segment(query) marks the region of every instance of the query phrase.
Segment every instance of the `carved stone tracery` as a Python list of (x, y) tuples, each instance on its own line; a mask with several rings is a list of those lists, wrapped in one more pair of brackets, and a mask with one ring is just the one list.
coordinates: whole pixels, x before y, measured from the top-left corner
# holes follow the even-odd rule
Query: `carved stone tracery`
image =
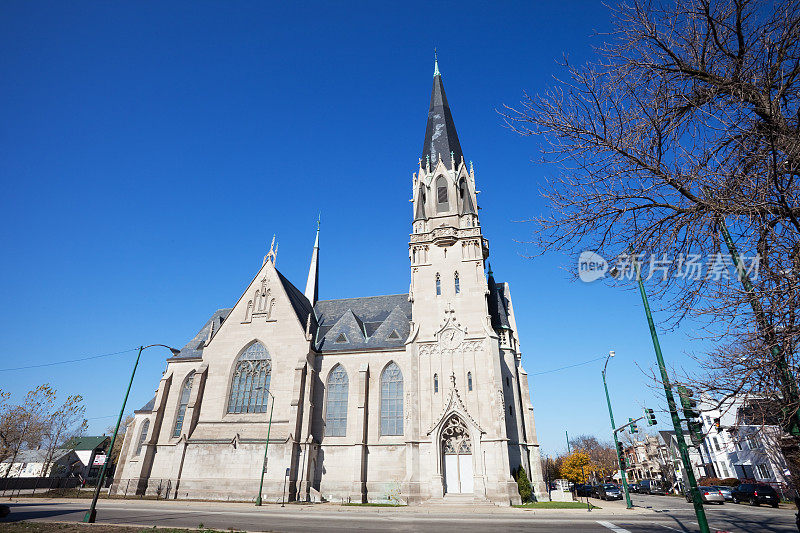
[(445, 424), (442, 431), (442, 445), (444, 454), (472, 454), (472, 447), (469, 432), (460, 417), (454, 414), (448, 420)]

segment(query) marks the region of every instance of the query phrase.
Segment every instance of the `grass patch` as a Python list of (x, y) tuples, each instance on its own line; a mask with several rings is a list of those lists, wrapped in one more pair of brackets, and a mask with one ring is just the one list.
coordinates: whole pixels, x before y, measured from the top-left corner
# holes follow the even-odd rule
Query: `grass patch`
[[(587, 509), (587, 504), (583, 502), (562, 502), (552, 501), (550, 502), (531, 502), (520, 505), (515, 505), (512, 507), (519, 508), (548, 509)], [(592, 509), (600, 509), (602, 508), (591, 504), (590, 505)]]
[(354, 503), (345, 503), (342, 505), (349, 506), (355, 506), (376, 507), (405, 507), (405, 504), (385, 503)]

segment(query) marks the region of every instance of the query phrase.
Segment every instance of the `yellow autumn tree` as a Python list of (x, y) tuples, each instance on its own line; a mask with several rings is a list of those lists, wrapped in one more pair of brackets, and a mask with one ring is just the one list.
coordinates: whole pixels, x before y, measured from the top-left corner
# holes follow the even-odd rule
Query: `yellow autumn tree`
[(560, 470), (561, 476), (575, 483), (587, 483), (590, 472), (595, 469), (588, 454), (581, 450), (577, 450), (564, 457)]

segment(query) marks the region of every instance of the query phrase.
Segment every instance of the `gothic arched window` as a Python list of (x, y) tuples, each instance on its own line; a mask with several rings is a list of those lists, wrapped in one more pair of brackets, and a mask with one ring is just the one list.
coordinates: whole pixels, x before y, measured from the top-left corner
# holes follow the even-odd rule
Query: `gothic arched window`
[(466, 181), (462, 178), (459, 183), (459, 195), (460, 205), (463, 212), (466, 208), (467, 200), (467, 194)]
[(439, 385), (438, 376), (437, 374), (434, 374), (433, 379), (434, 393), (438, 393), (439, 389)]
[(347, 374), (341, 364), (337, 364), (335, 368), (330, 372), (327, 382), (327, 402), (326, 409), (325, 436), (346, 436), (347, 414), (347, 407), (349, 383)]
[(271, 372), (271, 357), (262, 343), (256, 342), (248, 347), (237, 359), (233, 374), (228, 407), (228, 413), (264, 413), (267, 409)]
[(472, 376), (471, 372), (468, 372), (467, 377), (468, 391), (472, 391), (473, 389), (473, 383)]
[(137, 446), (136, 451), (136, 455), (140, 455), (144, 444), (147, 439), (149, 429), (150, 421), (151, 420), (147, 419), (143, 422), (140, 432), (140, 437)]
[(460, 293), (460, 281), (458, 272), (455, 272), (454, 277), (454, 285), (455, 293), (458, 294)]
[(181, 433), (182, 427), (192, 388), (195, 373), (193, 370), (187, 377), (181, 390), (178, 409), (173, 432), (173, 437), (179, 437)]
[(439, 176), (436, 181), (437, 201), (437, 212), (449, 211), (448, 190), (446, 179), (443, 176)]
[(384, 370), (381, 375), (381, 435), (403, 435), (403, 377), (399, 367), (395, 362), (391, 362)]
[(436, 295), (441, 295), (441, 279), (439, 273), (436, 273), (435, 280)]

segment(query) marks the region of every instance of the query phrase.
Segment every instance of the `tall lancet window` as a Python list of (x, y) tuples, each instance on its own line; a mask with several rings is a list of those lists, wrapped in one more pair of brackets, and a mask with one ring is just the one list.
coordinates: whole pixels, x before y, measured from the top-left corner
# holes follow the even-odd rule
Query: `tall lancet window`
[(180, 436), (185, 415), (191, 393), (195, 373), (193, 370), (185, 380), (181, 392), (177, 414), (173, 433), (173, 437), (178, 437)]
[(346, 436), (348, 392), (349, 386), (347, 373), (340, 363), (329, 373), (327, 384), (327, 400), (326, 409), (325, 436)]
[(454, 274), (454, 286), (455, 294), (459, 294), (460, 292), (460, 281), (458, 272), (456, 271)]
[(381, 376), (381, 435), (403, 435), (403, 377), (399, 367), (395, 362), (391, 362), (384, 370)]
[(439, 389), (439, 385), (438, 376), (437, 374), (434, 374), (433, 379), (434, 393), (438, 393)]
[(248, 347), (238, 358), (234, 369), (229, 399), (228, 413), (261, 413), (266, 412), (268, 403), (268, 393), (271, 375), (271, 357), (262, 343), (256, 342)]
[(141, 427), (140, 433), (140, 437), (137, 446), (136, 451), (136, 455), (140, 455), (142, 450), (143, 446), (147, 439), (150, 423), (150, 419), (145, 419)]
[(446, 180), (443, 176), (439, 176), (436, 181), (437, 201), (437, 212), (444, 212), (449, 210), (448, 189)]
[(436, 295), (441, 295), (441, 279), (439, 273), (436, 273), (435, 279), (435, 283)]

